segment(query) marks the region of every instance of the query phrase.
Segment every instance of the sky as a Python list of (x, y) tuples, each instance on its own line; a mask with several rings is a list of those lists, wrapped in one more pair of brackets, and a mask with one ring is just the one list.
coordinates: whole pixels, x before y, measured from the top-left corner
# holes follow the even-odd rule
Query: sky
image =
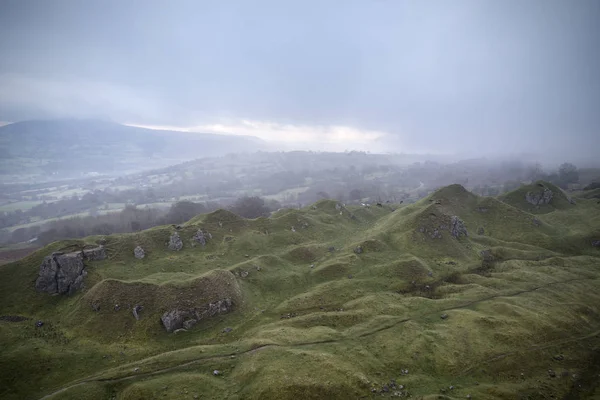
[(600, 138), (600, 0), (457, 0), (199, 1), (106, 0), (68, 1), (3, 0), (0, 5), (0, 122), (46, 118), (101, 118), (138, 126), (219, 133), (252, 135), (298, 147), (360, 149), (378, 152), (416, 152), (482, 154), (503, 153), (545, 153), (567, 158), (596, 156)]

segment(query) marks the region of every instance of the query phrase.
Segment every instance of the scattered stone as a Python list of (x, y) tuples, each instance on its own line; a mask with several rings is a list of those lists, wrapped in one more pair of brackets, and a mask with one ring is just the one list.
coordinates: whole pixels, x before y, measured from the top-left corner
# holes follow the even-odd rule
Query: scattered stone
[(358, 254), (362, 254), (363, 252), (363, 248), (361, 246), (357, 246), (354, 250), (354, 253)]
[(136, 259), (142, 259), (145, 257), (145, 253), (144, 249), (140, 246), (139, 245), (135, 247), (134, 251), (134, 255)]
[(44, 324), (44, 322), (40, 320), (38, 320), (37, 322), (36, 320), (35, 326), (38, 327), (38, 328), (43, 326)]
[(114, 309), (114, 311), (119, 311), (121, 307), (120, 306), (119, 304), (115, 304)]
[(573, 198), (569, 197), (568, 196), (568, 200), (570, 204), (575, 205), (576, 205), (576, 202)]
[(292, 232), (296, 232), (294, 225), (293, 227), (292, 225), (291, 230)]
[(245, 258), (249, 258), (250, 256), (247, 254), (244, 255)]
[(91, 303), (92, 310), (96, 312), (100, 311), (100, 303), (97, 301), (95, 301)]
[(143, 306), (139, 305), (135, 305), (132, 310), (132, 312), (137, 321), (140, 317), (139, 313), (143, 310)]
[(478, 206), (477, 211), (480, 212), (484, 213), (489, 211), (489, 208), (483, 207), (479, 207)]
[(174, 232), (170, 237), (168, 244), (168, 248), (173, 251), (178, 251), (182, 249), (183, 247), (183, 243), (178, 232)]
[(183, 322), (183, 328), (187, 330), (191, 329), (196, 325), (198, 321), (195, 319), (189, 319)]
[(548, 374), (551, 378), (555, 378), (556, 377), (556, 373), (551, 369), (548, 370)]
[(444, 313), (443, 315), (442, 313), (440, 317), (442, 317), (440, 318), (444, 320), (448, 318), (448, 314)]
[(544, 205), (548, 204), (552, 201), (553, 193), (550, 189), (544, 187), (541, 191), (534, 192), (530, 191), (525, 194), (525, 200), (529, 203), (535, 206)]
[(336, 250), (335, 247), (331, 246), (328, 248), (329, 253), (330, 252), (334, 252)]
[(428, 274), (426, 274), (430, 277), (432, 277), (433, 276), (433, 272), (432, 271), (428, 271)]
[(139, 372), (140, 368), (139, 367), (135, 367), (137, 368), (134, 368), (134, 372)]
[(453, 237), (458, 238), (462, 235), (467, 236), (468, 236), (468, 233), (464, 223), (458, 216), (452, 216), (451, 219), (451, 223), (449, 229)]
[(261, 267), (259, 266), (257, 266), (255, 267), (257, 271), (261, 271)]
[(538, 219), (534, 217), (532, 221), (535, 226), (539, 226), (541, 225), (541, 221)]
[(489, 262), (494, 261), (494, 257), (491, 249), (488, 249), (480, 251), (480, 255), (482, 258), (484, 262)]
[(242, 278), (246, 278), (249, 274), (249, 272), (247, 271), (240, 271), (240, 275)]
[[(280, 317), (280, 319), (290, 319), (295, 317), (298, 315), (295, 313), (287, 313), (289, 314), (285, 314)], [(321, 308), (322, 310), (322, 307)]]
[(315, 266), (315, 264), (311, 264), (310, 267), (312, 270)]
[(483, 227), (479, 227), (477, 231), (477, 234), (480, 235), (484, 235), (485, 233), (485, 231)]
[(348, 277), (348, 279), (353, 279), (353, 275), (351, 274), (349, 274)]
[(340, 211), (342, 208), (341, 204), (337, 203), (335, 206), (335, 209), (338, 211)]
[(600, 247), (600, 240), (596, 240), (592, 241), (591, 245), (594, 247)]
[(215, 376), (221, 375), (221, 371), (217, 370), (214, 370), (213, 373), (214, 377)]
[(409, 370), (407, 369), (401, 369), (401, 373), (402, 375), (406, 375), (409, 374)]
[(449, 388), (449, 390), (453, 390), (456, 388), (452, 385), (450, 385)]
[(473, 397), (469, 394), (467, 394), (466, 398), (469, 399), (471, 399)]
[(39, 275), (34, 286), (37, 290), (53, 294), (57, 293), (70, 295), (83, 287), (83, 280), (87, 274), (83, 260), (83, 252), (75, 252), (67, 254), (59, 253), (54, 253), (50, 256), (46, 257), (40, 267)]
[(225, 333), (230, 333), (233, 329), (231, 327), (227, 327), (225, 328), (224, 328), (222, 332)]
[(564, 356), (560, 354), (553, 356), (553, 359), (557, 361), (562, 361), (564, 360)]

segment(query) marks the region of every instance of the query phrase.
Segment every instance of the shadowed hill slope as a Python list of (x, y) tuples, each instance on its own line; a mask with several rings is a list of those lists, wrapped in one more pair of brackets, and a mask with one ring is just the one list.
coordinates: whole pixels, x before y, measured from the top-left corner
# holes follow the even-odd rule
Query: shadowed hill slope
[[(0, 356), (0, 397), (5, 398), (101, 399), (206, 398), (216, 399), (377, 398), (384, 397), (508, 399), (524, 396), (566, 397), (574, 384), (582, 397), (593, 395), (600, 366), (600, 246), (600, 213), (595, 200), (579, 199), (576, 205), (559, 201), (543, 213), (531, 214), (510, 196), (501, 199), (477, 197), (458, 185), (442, 188), (416, 204), (351, 207), (326, 199), (300, 210), (282, 210), (267, 218), (248, 220), (222, 210), (196, 217), (181, 226), (164, 226), (133, 234), (91, 237), (84, 240), (54, 243), (18, 262), (0, 267), (0, 340), (5, 350)], [(33, 286), (44, 258), (57, 250), (76, 252), (85, 245), (103, 245), (107, 259), (85, 262), (85, 288), (68, 297), (37, 292)], [(138, 246), (144, 250), (142, 259), (133, 254)], [(533, 188), (521, 188), (523, 196)]]

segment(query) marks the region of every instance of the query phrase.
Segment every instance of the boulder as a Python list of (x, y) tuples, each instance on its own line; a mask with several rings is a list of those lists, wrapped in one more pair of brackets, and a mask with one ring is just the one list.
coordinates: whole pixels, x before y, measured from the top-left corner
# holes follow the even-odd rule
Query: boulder
[(233, 308), (233, 301), (229, 298), (225, 298), (205, 305), (199, 308), (187, 309), (176, 309), (165, 312), (161, 318), (162, 324), (167, 332), (173, 332), (178, 329), (184, 328), (189, 329), (202, 320), (216, 315), (230, 312)]
[(594, 247), (600, 247), (600, 240), (593, 240), (591, 244)]
[(168, 248), (173, 251), (178, 251), (182, 249), (183, 247), (183, 243), (180, 237), (178, 232), (174, 232), (170, 237), (168, 244)]
[(140, 314), (143, 309), (143, 306), (139, 305), (135, 305), (132, 310), (132, 312), (136, 320), (139, 320), (140, 318)]
[(84, 249), (83, 252), (83, 256), (86, 260), (93, 261), (103, 260), (107, 258), (105, 247), (102, 245), (99, 246), (94, 248), (88, 249)]
[(208, 241), (212, 238), (212, 236), (209, 232), (205, 233), (202, 229), (198, 229), (197, 233), (191, 239), (203, 246), (205, 246)]
[(145, 256), (145, 252), (144, 250), (140, 245), (136, 246), (134, 250), (134, 254), (135, 258), (139, 259), (143, 259)]
[(449, 229), (452, 236), (458, 239), (461, 235), (468, 236), (468, 233), (464, 223), (458, 216), (452, 216), (450, 225)]
[(83, 287), (83, 280), (87, 274), (83, 260), (83, 252), (74, 252), (69, 254), (58, 253), (54, 253), (50, 256), (46, 257), (40, 267), (39, 275), (36, 281), (35, 286), (37, 290), (53, 294), (71, 294)]
[(553, 192), (549, 189), (544, 187), (541, 191), (531, 191), (527, 192), (525, 196), (525, 200), (529, 203), (536, 206), (549, 204), (551, 201), (553, 196)]

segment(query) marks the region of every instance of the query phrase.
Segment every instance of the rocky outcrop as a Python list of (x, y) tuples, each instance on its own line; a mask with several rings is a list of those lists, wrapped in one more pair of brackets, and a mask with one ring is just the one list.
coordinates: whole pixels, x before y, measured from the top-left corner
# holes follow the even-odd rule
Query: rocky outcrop
[(144, 249), (140, 246), (139, 245), (135, 247), (134, 251), (134, 255), (136, 259), (142, 259), (145, 257), (145, 253)]
[(207, 242), (211, 239), (212, 239), (212, 235), (208, 232), (204, 232), (202, 229), (198, 229), (196, 233), (192, 238), (193, 241), (202, 245), (203, 246), (205, 246)]
[(542, 190), (533, 192), (531, 191), (527, 192), (525, 196), (525, 200), (529, 203), (535, 206), (544, 205), (548, 204), (552, 201), (553, 193), (549, 188), (543, 188)]
[(600, 240), (593, 240), (591, 244), (594, 247), (600, 247)]
[(97, 261), (106, 259), (107, 255), (104, 246), (100, 245), (100, 246), (93, 248), (84, 249), (83, 251), (83, 255), (84, 259), (91, 261)]
[(164, 327), (167, 332), (173, 332), (178, 329), (184, 328), (189, 329), (202, 320), (216, 315), (230, 312), (233, 308), (233, 302), (229, 297), (207, 304), (202, 307), (190, 309), (176, 309), (165, 312), (161, 317), (161, 321)]
[(83, 262), (84, 256), (84, 252), (75, 252), (66, 254), (58, 252), (46, 257), (40, 267), (39, 275), (36, 281), (35, 286), (37, 290), (53, 294), (72, 294), (83, 287), (83, 281), (87, 273)]
[(458, 216), (452, 216), (450, 225), (449, 229), (452, 236), (458, 239), (461, 235), (468, 236), (468, 233), (464, 223)]
[(183, 247), (183, 243), (178, 232), (174, 232), (170, 237), (168, 245), (168, 248), (173, 251), (178, 251), (182, 249)]

